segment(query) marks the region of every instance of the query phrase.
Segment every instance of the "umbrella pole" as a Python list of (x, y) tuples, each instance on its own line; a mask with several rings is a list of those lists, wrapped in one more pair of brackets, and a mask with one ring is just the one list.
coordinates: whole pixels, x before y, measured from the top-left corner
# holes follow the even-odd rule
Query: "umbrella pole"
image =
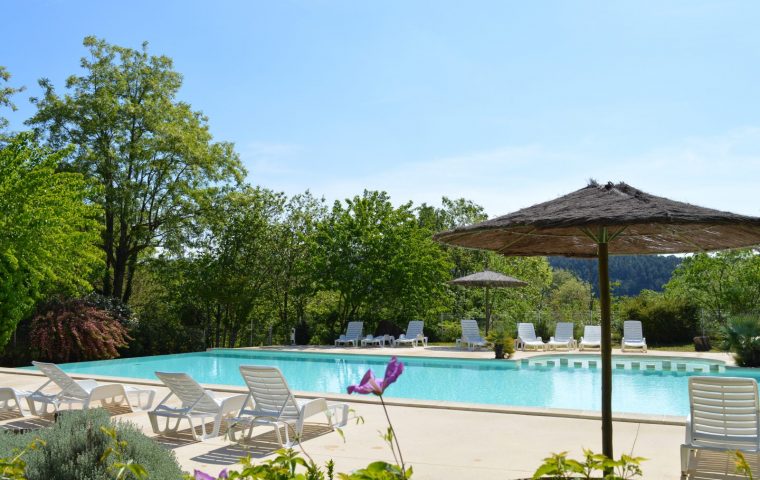
[(602, 442), (603, 454), (609, 458), (613, 458), (612, 398), (611, 338), (611, 323), (610, 290), (608, 264), (608, 254), (607, 229), (602, 229), (598, 245), (598, 257), (599, 285), (601, 309), (601, 330), (602, 334), (601, 351), (602, 377)]
[(491, 313), (489, 297), (489, 287), (485, 286), (485, 318), (486, 316), (485, 323), (485, 334), (488, 335), (490, 326), (490, 321)]

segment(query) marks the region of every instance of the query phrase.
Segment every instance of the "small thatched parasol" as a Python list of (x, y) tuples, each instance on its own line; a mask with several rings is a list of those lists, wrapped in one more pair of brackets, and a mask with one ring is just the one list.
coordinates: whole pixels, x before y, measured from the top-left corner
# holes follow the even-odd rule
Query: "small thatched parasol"
[(484, 287), (485, 291), (485, 332), (487, 335), (490, 327), (491, 309), (490, 288), (510, 288), (526, 286), (527, 282), (496, 272), (486, 270), (449, 281), (448, 284), (466, 287)]
[(574, 257), (598, 257), (602, 336), (602, 414), (603, 454), (613, 457), (612, 434), (612, 384), (610, 318), (610, 294), (608, 270), (608, 254), (647, 254), (700, 252), (760, 245), (760, 218), (744, 216), (696, 206), (651, 195), (623, 183), (600, 185), (593, 182), (586, 187), (551, 201), (535, 205), (501, 217), (437, 234), (435, 238), (444, 243), (466, 247), (492, 250), (506, 255), (523, 256), (556, 255)]

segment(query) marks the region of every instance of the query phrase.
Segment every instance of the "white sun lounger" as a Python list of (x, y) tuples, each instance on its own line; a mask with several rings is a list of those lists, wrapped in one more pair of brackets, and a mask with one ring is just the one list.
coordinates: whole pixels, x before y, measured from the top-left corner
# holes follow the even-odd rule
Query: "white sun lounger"
[(597, 348), (601, 349), (601, 326), (597, 325), (586, 325), (584, 328), (584, 334), (581, 338), (579, 344), (579, 350), (584, 350), (584, 348)]
[[(250, 439), (255, 425), (272, 427), (280, 445), (290, 447), (302, 438), (305, 419), (321, 413), (326, 415), (327, 423), (330, 427), (343, 426), (347, 423), (349, 407), (344, 403), (329, 403), (323, 398), (296, 400), (280, 370), (275, 367), (242, 365), (239, 370), (249, 390), (246, 402), (236, 417), (228, 419), (228, 435), (231, 440), (238, 441), (235, 435), (236, 430), (242, 432), (248, 429), (246, 437)], [(280, 431), (284, 426), (285, 436), (284, 443)], [(294, 429), (294, 437), (291, 441), (289, 430)], [(340, 418), (336, 425), (334, 418), (340, 412)]]
[(472, 350), (476, 347), (483, 347), (487, 345), (487, 342), (480, 334), (479, 328), (476, 320), (472, 319), (461, 319), (462, 338), (459, 341), (460, 345), (464, 346), (466, 345), (468, 349)]
[(395, 346), (406, 344), (410, 344), (414, 347), (418, 346), (419, 342), (422, 342), (424, 347), (427, 347), (428, 338), (423, 335), (424, 321), (410, 321), (405, 334), (401, 334), (399, 338), (395, 340), (394, 345)]
[[(191, 377), (184, 373), (177, 373), (155, 372), (156, 376), (169, 388), (170, 392), (148, 415), (154, 433), (162, 435), (176, 434), (179, 429), (180, 422), (184, 419), (189, 422), (192, 436), (196, 440), (205, 440), (218, 435), (224, 418), (235, 414), (242, 408), (247, 397), (244, 393), (224, 398), (217, 397), (214, 392), (206, 390)], [(181, 403), (176, 407), (165, 404), (172, 396), (176, 396)], [(207, 421), (213, 421), (213, 427), (209, 433), (206, 428)], [(165, 419), (165, 424), (163, 428), (159, 426), (159, 418)], [(195, 430), (199, 425), (201, 429), (200, 437)], [(172, 420), (175, 420), (174, 426), (170, 425)]]
[(16, 410), (23, 416), (27, 416), (22, 406), (22, 399), (28, 402), (28, 398), (33, 392), (20, 390), (10, 387), (0, 387), (0, 414), (6, 413), (10, 413)]
[[(80, 380), (75, 380), (54, 364), (34, 361), (33, 365), (43, 372), (49, 380), (29, 395), (27, 399), (33, 415), (48, 414), (48, 406), (52, 406), (52, 411), (58, 412), (61, 406), (66, 406), (70, 409), (74, 404), (81, 404), (83, 409), (91, 408), (94, 402), (100, 401), (102, 406), (117, 405), (125, 403), (133, 409), (148, 410), (152, 404), (155, 396), (155, 389), (126, 386), (117, 383), (109, 384), (101, 384), (92, 379)], [(61, 391), (54, 393), (44, 393), (43, 389), (53, 382)], [(136, 397), (136, 403), (130, 402), (129, 395)], [(36, 403), (42, 404), (42, 408), (38, 410)]]
[(643, 336), (642, 325), (640, 321), (628, 320), (624, 322), (624, 334), (621, 343), (622, 351), (625, 352), (626, 348), (631, 349), (642, 349), (643, 353), (647, 353), (647, 347), (646, 340)]
[(520, 349), (524, 351), (528, 347), (544, 350), (546, 349), (546, 345), (541, 338), (536, 336), (533, 323), (518, 323), (517, 327), (518, 331), (517, 344)]
[(750, 378), (714, 377), (697, 377), (689, 377), (689, 392), (690, 414), (687, 420), (685, 442), (681, 447), (681, 457), (682, 479), (690, 475), (695, 467), (698, 450), (709, 450), (721, 452), (731, 452), (737, 450), (757, 456), (760, 452), (760, 404), (758, 398), (758, 386), (755, 380)]
[(353, 321), (348, 323), (346, 334), (341, 336), (335, 340), (335, 346), (353, 344), (354, 347), (358, 346), (361, 339), (362, 339), (363, 323), (362, 321)]
[(573, 336), (573, 332), (574, 324), (570, 322), (557, 322), (555, 329), (555, 335), (551, 337), (547, 345), (550, 349), (563, 348), (567, 348), (568, 350), (576, 348), (577, 343)]

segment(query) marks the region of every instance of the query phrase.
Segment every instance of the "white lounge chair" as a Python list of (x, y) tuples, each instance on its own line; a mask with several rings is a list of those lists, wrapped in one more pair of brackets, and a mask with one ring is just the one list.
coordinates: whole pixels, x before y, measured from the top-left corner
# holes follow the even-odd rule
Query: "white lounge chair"
[(477, 347), (486, 347), (487, 342), (480, 334), (479, 328), (476, 320), (472, 319), (462, 319), (461, 322), (462, 336), (459, 342), (461, 346), (467, 346), (467, 348), (471, 350)]
[(628, 348), (635, 348), (642, 349), (644, 354), (647, 352), (647, 347), (646, 340), (643, 336), (642, 325), (640, 321), (628, 320), (624, 322), (624, 332), (621, 344), (623, 353)]
[[(228, 419), (228, 435), (231, 440), (236, 441), (235, 432), (248, 430), (246, 437), (250, 439), (254, 426), (259, 425), (272, 427), (281, 446), (291, 446), (302, 437), (305, 419), (324, 412), (329, 427), (335, 428), (334, 418), (339, 412), (341, 416), (337, 426), (342, 426), (347, 423), (349, 407), (344, 403), (329, 403), (323, 398), (296, 400), (280, 370), (275, 367), (242, 365), (239, 370), (249, 390), (244, 406), (236, 417)], [(280, 427), (284, 427), (285, 435), (284, 443), (280, 431)], [(289, 431), (292, 427), (295, 435), (291, 442)]]
[[(133, 409), (147, 410), (151, 407), (156, 393), (154, 389), (126, 386), (117, 383), (107, 384), (101, 384), (92, 379), (78, 380), (73, 379), (55, 364), (34, 361), (33, 365), (43, 372), (49, 380), (28, 396), (27, 400), (33, 415), (48, 414), (48, 406), (52, 407), (53, 413), (59, 411), (61, 406), (66, 406), (70, 409), (74, 404), (81, 404), (83, 409), (89, 409), (95, 402), (100, 401), (102, 406), (118, 405), (125, 403)], [(52, 382), (61, 390), (55, 393), (46, 393), (42, 391)], [(129, 395), (134, 395), (135, 403), (130, 402)], [(42, 404), (42, 408), (38, 410), (36, 403)]]
[(353, 321), (348, 323), (346, 334), (341, 336), (335, 340), (335, 346), (342, 345), (347, 345), (350, 343), (354, 345), (354, 346), (358, 346), (361, 339), (362, 339), (363, 323), (362, 321)]
[(517, 344), (520, 349), (524, 351), (528, 347), (544, 350), (546, 349), (546, 345), (541, 338), (536, 336), (534, 326), (532, 323), (518, 323), (517, 327), (518, 331)]
[(579, 344), (579, 350), (583, 351), (585, 347), (586, 348), (597, 348), (601, 349), (601, 326), (597, 325), (586, 325), (584, 328), (584, 334), (581, 338)]
[[(696, 464), (698, 450), (710, 450), (720, 452), (730, 452), (738, 450), (757, 456), (760, 452), (760, 406), (758, 398), (758, 386), (756, 380), (749, 378), (715, 377), (697, 377), (690, 377), (688, 382), (690, 409), (690, 414), (687, 420), (685, 442), (681, 447), (681, 460), (682, 478), (692, 474)], [(727, 462), (733, 467), (733, 462)]]
[[(195, 440), (205, 440), (218, 435), (224, 418), (234, 415), (242, 408), (247, 397), (244, 393), (224, 398), (217, 397), (214, 392), (206, 390), (191, 377), (184, 373), (177, 373), (155, 372), (155, 374), (171, 392), (158, 404), (156, 408), (148, 413), (152, 428), (154, 433), (162, 435), (176, 434), (183, 419), (189, 421), (191, 434)], [(176, 396), (181, 403), (176, 407), (165, 404), (172, 396)], [(209, 433), (206, 428), (207, 421), (213, 421), (213, 427)], [(165, 419), (165, 425), (162, 429), (159, 424), (159, 418)], [(196, 431), (198, 425), (201, 429), (200, 437)], [(175, 420), (174, 426), (171, 425), (171, 420)]]
[(568, 350), (576, 348), (577, 343), (573, 336), (574, 323), (568, 322), (557, 322), (555, 329), (555, 335), (551, 337), (547, 345), (550, 349), (563, 348), (567, 348)]
[(394, 341), (394, 346), (410, 344), (414, 347), (418, 346), (419, 342), (422, 342), (424, 347), (427, 347), (428, 338), (423, 335), (424, 321), (410, 321), (405, 334), (401, 334), (399, 338)]
[(22, 406), (22, 400), (28, 401), (28, 397), (33, 393), (29, 391), (18, 390), (10, 387), (0, 387), (0, 414), (11, 413), (17, 410), (23, 416), (27, 416)]

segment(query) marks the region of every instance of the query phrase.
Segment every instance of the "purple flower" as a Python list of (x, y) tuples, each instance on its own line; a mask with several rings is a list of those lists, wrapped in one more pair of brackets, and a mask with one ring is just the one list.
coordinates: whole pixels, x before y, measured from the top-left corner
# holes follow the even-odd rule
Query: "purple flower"
[(196, 469), (194, 472), (194, 480), (219, 480), (228, 478), (228, 474), (227, 469), (223, 469), (219, 474), (218, 477), (215, 477), (206, 473)]
[(402, 372), (404, 367), (402, 363), (394, 356), (387, 365), (384, 378), (380, 380), (377, 379), (371, 369), (367, 371), (358, 385), (350, 385), (347, 390), (349, 394), (353, 393), (382, 395), (389, 385), (395, 382)]

